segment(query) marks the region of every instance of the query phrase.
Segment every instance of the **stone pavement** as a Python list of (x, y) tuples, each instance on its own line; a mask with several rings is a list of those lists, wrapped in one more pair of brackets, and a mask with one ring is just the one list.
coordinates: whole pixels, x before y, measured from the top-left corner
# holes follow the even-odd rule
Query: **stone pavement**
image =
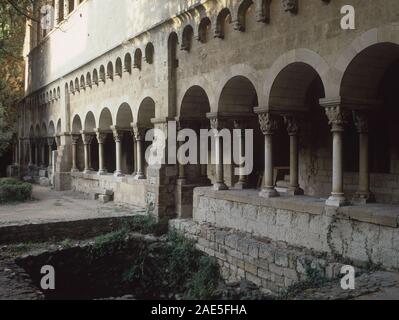
[(358, 300), (399, 300), (399, 274), (392, 272), (377, 271), (375, 272), (365, 273), (356, 278), (355, 285), (355, 290), (344, 290), (340, 287), (340, 283), (338, 280), (330, 283), (327, 285), (320, 288), (314, 288), (305, 290), (302, 294), (296, 295), (295, 300), (315, 300), (347, 300), (351, 299)]
[(0, 205), (0, 228), (4, 226), (11, 226), (29, 224), (36, 224), (56, 222), (84, 220), (90, 219), (114, 217), (122, 217), (146, 212), (143, 208), (131, 205), (119, 204), (111, 202), (106, 204), (101, 203), (98, 201), (85, 199), (83, 195), (69, 191), (63, 192), (57, 192), (47, 188), (33, 185), (33, 196), (34, 200), (29, 202), (9, 205)]

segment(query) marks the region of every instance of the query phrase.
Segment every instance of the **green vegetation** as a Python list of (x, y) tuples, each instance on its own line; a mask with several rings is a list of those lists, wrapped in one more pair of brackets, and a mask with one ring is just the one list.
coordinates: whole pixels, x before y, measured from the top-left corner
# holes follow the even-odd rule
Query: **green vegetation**
[(215, 295), (216, 290), (220, 279), (219, 268), (215, 259), (209, 257), (204, 255), (194, 247), (194, 243), (171, 232), (168, 237), (168, 241), (164, 244), (155, 243), (144, 248), (125, 272), (123, 276), (124, 281), (129, 284), (140, 297), (173, 299), (178, 295), (183, 298), (192, 299), (212, 299)]
[(28, 183), (15, 179), (11, 178), (2, 178), (0, 181), (0, 203), (21, 202), (26, 201), (31, 199), (32, 195), (32, 185)]

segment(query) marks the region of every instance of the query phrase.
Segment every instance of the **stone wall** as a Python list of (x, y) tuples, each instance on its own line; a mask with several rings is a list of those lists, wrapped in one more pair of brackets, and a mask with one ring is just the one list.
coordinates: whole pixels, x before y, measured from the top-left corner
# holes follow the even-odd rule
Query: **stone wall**
[(113, 191), (114, 195), (114, 200), (117, 202), (131, 204), (139, 206), (147, 206), (147, 193), (146, 180), (135, 180), (131, 177), (115, 177), (111, 174), (109, 175), (99, 176), (95, 173), (91, 174), (77, 173), (72, 173), (72, 190), (86, 194), (92, 198), (99, 194), (105, 194), (107, 190)]
[(283, 242), (275, 242), (265, 238), (260, 239), (248, 233), (242, 232), (227, 228), (218, 228), (206, 223), (198, 224), (191, 220), (176, 220), (170, 222), (171, 229), (183, 234), (197, 242), (196, 247), (210, 256), (215, 257), (220, 265), (223, 278), (228, 281), (239, 281), (244, 278), (262, 287), (270, 290), (276, 294), (296, 283), (309, 280), (312, 276), (316, 275), (321, 278), (334, 279), (338, 277), (343, 264), (338, 262), (330, 255), (323, 255), (311, 250), (290, 246)]
[(399, 270), (399, 246), (398, 211), (394, 206), (374, 205), (346, 207), (338, 209), (325, 207), (323, 199), (305, 197), (265, 199), (259, 197), (256, 190), (246, 192), (226, 191), (215, 192), (210, 188), (197, 188), (194, 192), (194, 205), (193, 220), (197, 223), (208, 223), (219, 228), (228, 228), (251, 234), (256, 237), (264, 237), (276, 241), (281, 241), (289, 245), (310, 249), (320, 253), (331, 254), (355, 264), (363, 265), (368, 264), (380, 265), (386, 269)]

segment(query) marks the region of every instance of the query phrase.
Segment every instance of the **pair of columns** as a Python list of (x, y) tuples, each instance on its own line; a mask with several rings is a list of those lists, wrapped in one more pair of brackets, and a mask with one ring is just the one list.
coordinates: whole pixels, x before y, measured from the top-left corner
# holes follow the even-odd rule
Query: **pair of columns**
[[(273, 136), (278, 127), (278, 117), (275, 115), (258, 108), (256, 111), (258, 115), (261, 130), (265, 137), (265, 156), (264, 185), (260, 195), (267, 198), (276, 197), (280, 195), (275, 188), (273, 176)], [(287, 125), (288, 134), (290, 135), (290, 186), (287, 192), (292, 195), (302, 195), (303, 191), (299, 186), (299, 163), (298, 142), (299, 126), (298, 119), (294, 116), (285, 116), (285, 121)], [(228, 188), (224, 182), (223, 153), (222, 137), (219, 133), (225, 126), (225, 122), (217, 118), (210, 119), (212, 129), (216, 130), (215, 140), (216, 170), (216, 177), (214, 185), (214, 190), (226, 190)], [(239, 154), (243, 157), (245, 149), (245, 138), (244, 129), (246, 128), (247, 120), (234, 120), (234, 128), (238, 129), (239, 139)], [(248, 186), (247, 175), (243, 172), (245, 163), (242, 163), (240, 168), (239, 179), (235, 186), (236, 189), (244, 189)]]
[[(255, 111), (258, 115), (260, 128), (265, 138), (265, 154), (264, 185), (260, 195), (266, 198), (278, 197), (279, 195), (275, 188), (273, 172), (273, 136), (278, 129), (279, 121), (279, 116), (256, 107)], [(293, 195), (303, 195), (304, 193), (299, 184), (299, 150), (298, 145), (300, 126), (300, 118), (296, 115), (288, 114), (283, 116), (287, 129), (288, 134), (290, 138), (290, 184), (286, 194)]]
[[(331, 129), (333, 138), (333, 152), (332, 192), (326, 204), (330, 206), (340, 207), (349, 204), (344, 194), (343, 177), (343, 136), (345, 127), (349, 120), (351, 115), (351, 110), (347, 107), (343, 107), (342, 103), (333, 101), (324, 100), (324, 105)], [(370, 190), (369, 167), (369, 140), (368, 109), (356, 109), (352, 111), (353, 118), (359, 137), (359, 180), (358, 189), (351, 202), (363, 204), (375, 201), (375, 197)]]
[[(94, 133), (81, 131), (81, 135), (72, 135), (72, 172), (78, 172), (77, 163), (77, 145), (80, 137), (82, 138), (84, 149), (84, 173), (89, 173), (93, 171), (91, 167), (91, 144), (94, 138), (96, 138), (98, 143), (99, 159), (99, 168), (98, 175), (103, 175), (107, 173), (107, 170), (105, 166), (105, 150), (104, 145), (108, 135), (112, 133), (115, 143), (116, 169), (113, 176), (119, 177), (124, 176), (122, 169), (122, 142), (123, 136), (126, 131), (115, 126), (111, 126), (111, 131), (106, 131), (99, 129), (95, 129)], [(143, 164), (143, 144), (144, 140), (143, 129), (139, 128), (134, 128), (133, 133), (133, 137), (134, 149), (133, 147), (134, 169), (133, 176), (138, 180), (145, 179)]]

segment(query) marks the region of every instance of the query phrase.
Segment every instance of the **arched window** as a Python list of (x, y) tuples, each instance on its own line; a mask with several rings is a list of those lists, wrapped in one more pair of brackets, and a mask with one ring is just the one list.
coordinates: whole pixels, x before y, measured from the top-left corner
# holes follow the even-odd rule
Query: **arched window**
[(153, 63), (154, 55), (154, 47), (152, 43), (151, 42), (147, 44), (145, 51), (145, 59), (148, 64), (152, 64)]
[(122, 62), (120, 58), (118, 57), (116, 61), (115, 68), (115, 75), (117, 76), (122, 77)]
[(124, 58), (124, 71), (130, 73), (131, 73), (132, 65), (132, 59), (130, 53), (127, 53)]
[(141, 70), (142, 64), (142, 51), (139, 49), (138, 48), (135, 52), (134, 57), (134, 68), (136, 68), (140, 70)]

